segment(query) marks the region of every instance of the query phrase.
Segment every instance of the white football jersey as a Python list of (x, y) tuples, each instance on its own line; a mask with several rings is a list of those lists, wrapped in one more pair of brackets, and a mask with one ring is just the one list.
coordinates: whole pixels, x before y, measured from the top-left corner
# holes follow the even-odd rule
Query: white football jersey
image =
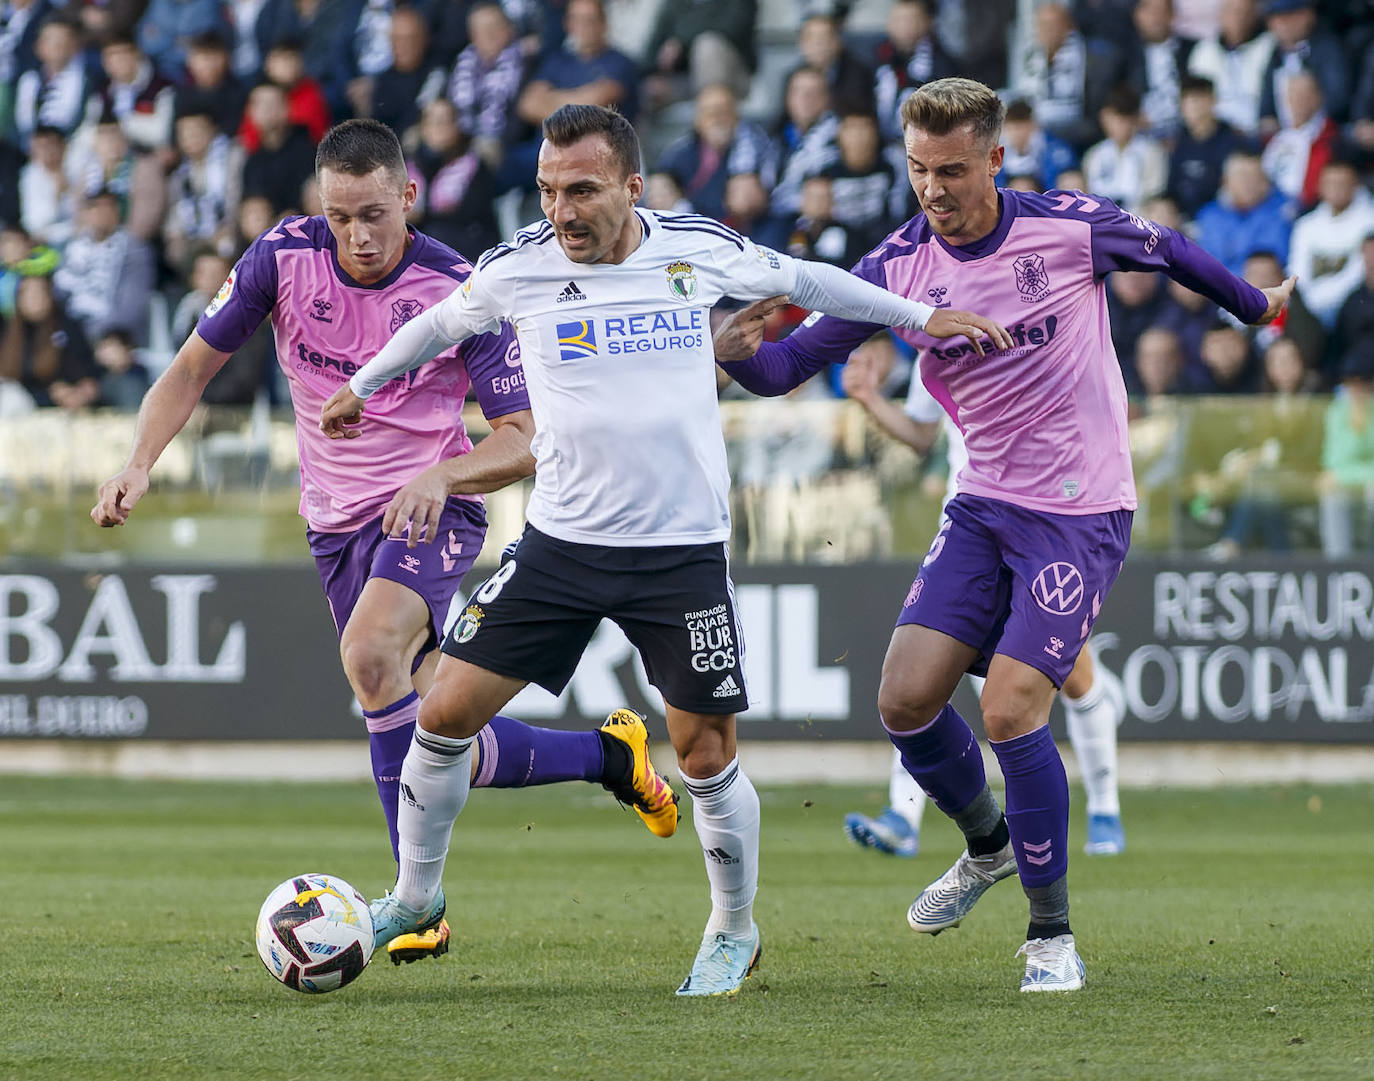
[(796, 260), (759, 246), (711, 218), (636, 210), (644, 231), (643, 243), (621, 264), (572, 262), (563, 252), (548, 222), (529, 228), (482, 256), (467, 282), (439, 305), (438, 328), (452, 338), (494, 330), (502, 320), (515, 326), (536, 430), (531, 448), (538, 466), (526, 517), (539, 531), (569, 542), (613, 546), (680, 545), (720, 541), (729, 538), (729, 476), (718, 407), (709, 309), (724, 296), (750, 301), (790, 292), (796, 280)]

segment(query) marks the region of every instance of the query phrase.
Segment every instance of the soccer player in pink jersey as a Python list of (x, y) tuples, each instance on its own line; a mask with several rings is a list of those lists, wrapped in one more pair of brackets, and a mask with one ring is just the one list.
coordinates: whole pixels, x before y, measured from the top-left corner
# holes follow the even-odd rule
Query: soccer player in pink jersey
[[(405, 218), (416, 197), (396, 136), (382, 123), (352, 119), (328, 131), (315, 157), (324, 216), (286, 218), (248, 247), (171, 365), (147, 394), (139, 412), (134, 446), (124, 470), (103, 484), (91, 517), (102, 526), (122, 525), (149, 487), (149, 471), (189, 417), (206, 384), (266, 318), (271, 317), (279, 362), (288, 379), (297, 423), (301, 484), (300, 510), (338, 633), (343, 667), (366, 719), (375, 779), (396, 855), (400, 767), (411, 741), (421, 695), (431, 687), (449, 604), (482, 547), (486, 523), (482, 495), (532, 474), (532, 421), (518, 345), (510, 329), (475, 337), (388, 385), (370, 400), (367, 438), (333, 441), (314, 422), (326, 400), (405, 323), (461, 286), (473, 268), (456, 252), (407, 226)], [(475, 786), (518, 787), (575, 779), (601, 783), (621, 801), (633, 805), (652, 833), (666, 838), (677, 828), (677, 797), (649, 761), (644, 720), (623, 708), (593, 732), (554, 732), (497, 715), (478, 735), (471, 771)], [(445, 924), (391, 941), (390, 957), (397, 962), (446, 953), (450, 931)], [(476, 448), (465, 433), (460, 410), (470, 386), (493, 430)]]
[[(963, 431), (969, 456), (946, 517), (903, 604), (884, 664), (878, 704), (882, 721), (908, 772), (964, 833), (969, 851), (915, 899), (907, 916), (912, 929), (933, 934), (958, 925), (989, 886), (1018, 872), (1031, 909), (1021, 991), (1074, 990), (1084, 985), (1085, 971), (1070, 927), (1067, 885), (1069, 797), (1064, 768), (1046, 723), (1056, 691), (1068, 676), (1126, 556), (1136, 500), (1127, 435), (1126, 394), (1110, 338), (1104, 279), (1113, 270), (1163, 271), (1251, 324), (1272, 322), (1287, 301), (1295, 280), (1264, 292), (1249, 285), (1178, 233), (1124, 212), (1108, 200), (1078, 192), (1023, 193), (994, 187), (1004, 157), (999, 137), (1005, 108), (992, 89), (959, 77), (929, 82), (906, 99), (902, 111), (909, 177), (922, 210), (855, 266), (855, 274), (909, 297), (978, 311), (1010, 330), (1011, 349), (985, 341), (986, 354), (909, 330), (899, 332), (921, 351), (920, 378)], [(761, 344), (761, 319), (770, 301), (737, 314), (731, 330), (718, 337), (717, 357), (731, 376), (757, 394), (781, 394), (850, 352), (880, 327), (825, 316), (778, 344)], [(981, 702), (987, 732), (1007, 783), (1005, 814), (989, 790), (975, 736), (948, 700), (965, 671), (987, 676)]]

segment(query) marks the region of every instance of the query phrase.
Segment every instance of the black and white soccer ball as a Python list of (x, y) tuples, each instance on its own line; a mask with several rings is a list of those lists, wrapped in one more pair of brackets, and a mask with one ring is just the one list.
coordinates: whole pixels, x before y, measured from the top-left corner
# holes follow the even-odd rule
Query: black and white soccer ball
[(371, 960), (375, 934), (367, 902), (359, 892), (341, 878), (323, 873), (300, 874), (280, 884), (269, 894), (258, 915), (255, 934), (258, 953), (268, 971), (285, 986), (306, 993), (322, 993), (338, 989), (353, 981)]

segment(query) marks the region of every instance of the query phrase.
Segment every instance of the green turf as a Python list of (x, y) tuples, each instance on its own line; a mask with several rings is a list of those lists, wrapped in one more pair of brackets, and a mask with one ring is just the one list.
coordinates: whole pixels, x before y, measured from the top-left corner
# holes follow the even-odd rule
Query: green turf
[(1130, 847), (1124, 858), (1072, 861), (1073, 918), (1090, 977), (1086, 991), (1063, 996), (1018, 994), (1025, 903), (1013, 881), (989, 893), (963, 927), (933, 940), (905, 928), (904, 907), (957, 853), (953, 831), (932, 811), (917, 861), (887, 859), (846, 846), (839, 827), (844, 810), (880, 807), (876, 789), (786, 788), (763, 790), (763, 967), (736, 1000), (676, 1000), (671, 993), (691, 959), (707, 907), (701, 856), (689, 821), (672, 841), (659, 841), (588, 785), (475, 795), (460, 822), (446, 880), (456, 947), (447, 959), (397, 968), (379, 960), (351, 987), (319, 998), (289, 992), (266, 975), (250, 944), (255, 911), (271, 886), (293, 873), (327, 869), (371, 894), (389, 883), (390, 865), (371, 791), (361, 786), (262, 786), (0, 777), (0, 1078), (447, 1079), (729, 1079), (1240, 1078), (1374, 1078), (1374, 926), (1370, 831), (1374, 794), (1369, 787), (1130, 793), (1126, 807)]

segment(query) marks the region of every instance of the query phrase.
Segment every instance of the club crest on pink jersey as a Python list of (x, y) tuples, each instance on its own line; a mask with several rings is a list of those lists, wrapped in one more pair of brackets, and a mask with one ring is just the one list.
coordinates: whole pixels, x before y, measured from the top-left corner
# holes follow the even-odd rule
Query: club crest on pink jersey
[(1023, 301), (1032, 302), (1042, 299), (1049, 294), (1049, 281), (1043, 257), (1038, 252), (1017, 257), (1013, 263), (1017, 289), (1021, 293)]
[(418, 300), (398, 299), (392, 303), (392, 317), (390, 321), (390, 329), (392, 333), (419, 314), (423, 309), (423, 305)]

